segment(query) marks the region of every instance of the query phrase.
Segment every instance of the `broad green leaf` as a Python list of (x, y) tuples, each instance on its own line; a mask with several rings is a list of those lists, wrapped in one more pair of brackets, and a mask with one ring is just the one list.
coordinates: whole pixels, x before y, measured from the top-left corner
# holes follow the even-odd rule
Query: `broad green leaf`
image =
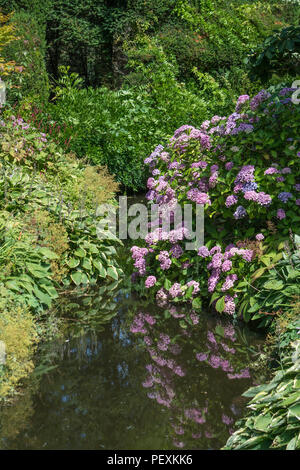
[(225, 305), (225, 296), (221, 297), (216, 303), (216, 306), (215, 307), (218, 312), (221, 313), (224, 311)]
[(82, 267), (87, 270), (91, 270), (92, 269), (92, 265), (89, 259), (84, 259), (82, 263)]
[(45, 269), (40, 266), (41, 265), (36, 264), (26, 263), (26, 266), (28, 270), (33, 276), (37, 278), (41, 278), (49, 276), (48, 270)]
[(201, 309), (202, 305), (202, 301), (200, 297), (196, 297), (198, 298), (193, 299), (192, 303), (192, 307), (195, 309)]
[(254, 428), (260, 431), (266, 431), (268, 427), (272, 420), (272, 416), (269, 414), (265, 415), (261, 415), (256, 418), (254, 422)]
[(80, 247), (74, 251), (74, 255), (78, 257), (83, 258), (86, 256), (86, 250)]
[(71, 259), (67, 261), (67, 265), (72, 269), (77, 267), (80, 263), (80, 261), (76, 258), (71, 258)]
[(38, 298), (41, 302), (49, 307), (51, 306), (52, 301), (51, 297), (47, 294), (43, 292), (36, 287), (34, 289), (34, 293)]
[(46, 247), (41, 247), (39, 251), (44, 257), (51, 260), (56, 259), (60, 258), (59, 257), (57, 254)]
[(300, 403), (299, 403), (289, 408), (288, 415), (288, 417), (296, 417), (299, 421), (300, 419)]
[(83, 281), (83, 273), (79, 271), (76, 272), (71, 274), (71, 276), (70, 276), (72, 280), (77, 286), (81, 284)]
[(297, 437), (296, 435), (293, 439), (291, 439), (286, 448), (286, 450), (295, 450), (296, 447)]
[(6, 288), (12, 290), (18, 291), (20, 290), (20, 286), (19, 282), (15, 281), (7, 281), (5, 284)]
[(119, 277), (115, 267), (111, 266), (110, 265), (107, 269), (107, 275), (112, 278), (116, 280), (118, 280)]
[(284, 286), (284, 285), (283, 281), (279, 280), (272, 280), (265, 282), (263, 286), (265, 289), (276, 290), (281, 290)]

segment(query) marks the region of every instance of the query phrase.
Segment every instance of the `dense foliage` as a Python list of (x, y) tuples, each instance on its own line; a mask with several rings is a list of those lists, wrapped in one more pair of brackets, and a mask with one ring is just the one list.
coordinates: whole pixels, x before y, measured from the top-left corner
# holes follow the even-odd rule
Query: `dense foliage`
[(48, 48), (48, 67), (51, 75), (58, 79), (58, 70), (61, 65), (71, 65), (73, 71), (78, 72), (84, 79), (86, 85), (97, 86), (114, 82), (120, 82), (126, 61), (126, 52), (124, 48), (126, 41), (135, 41), (138, 35), (145, 34), (152, 39), (158, 39), (168, 56), (174, 56), (179, 64), (181, 79), (191, 76), (192, 66), (196, 66), (202, 71), (225, 69), (242, 63), (245, 53), (264, 39), (272, 30), (276, 21), (278, 25), (284, 25), (281, 20), (285, 18), (290, 22), (297, 21), (296, 6), (294, 16), (285, 1), (247, 1), (233, 0), (229, 2), (224, 0), (129, 0), (125, 1), (115, 0), (72, 0), (64, 1), (45, 0), (42, 5), (38, 0), (0, 0), (0, 6), (9, 12), (13, 10), (27, 12), (38, 18), (39, 24), (44, 24), (46, 28)]
[[(293, 15), (283, 2), (223, 1), (162, 0), (118, 2), (70, 0), (66, 2), (47, 0), (42, 7), (36, 1), (8, 2), (1, 0), (0, 5), (6, 9), (16, 8), (15, 21), (20, 25), (21, 40), (15, 42), (7, 52), (20, 60), (24, 39), (29, 49), (20, 64), (24, 67), (23, 79), (18, 79), (9, 99), (25, 98), (41, 90), (31, 101), (38, 110), (43, 127), (52, 122), (61, 127), (61, 144), (66, 144), (80, 157), (88, 157), (93, 163), (106, 165), (125, 190), (140, 191), (145, 185), (142, 156), (172, 133), (173, 129), (187, 123), (197, 126), (211, 115), (229, 113), (237, 96), (242, 93), (255, 94), (258, 90), (259, 82), (250, 82), (244, 62), (245, 55), (265, 39), (275, 26), (286, 26), (297, 21), (297, 7)], [(52, 105), (40, 106), (49, 92), (42, 61), (46, 53), (48, 71), (55, 85), (51, 95), (56, 98)], [(66, 77), (66, 67), (70, 74)]]
[(8, 24), (14, 27), (15, 37), (7, 44), (3, 48), (3, 57), (19, 65), (14, 70), (5, 80), (6, 86), (9, 91), (7, 98), (10, 104), (15, 104), (23, 99), (30, 97), (37, 103), (43, 103), (48, 99), (49, 93), (49, 81), (46, 68), (45, 57), (46, 53), (45, 32), (43, 27), (41, 27), (37, 19), (29, 13), (19, 12), (12, 15)]
[[(104, 168), (86, 165), (77, 161), (73, 154), (63, 154), (50, 137), (15, 116), (5, 117), (1, 124), (0, 179), (0, 212), (1, 216), (0, 233), (1, 256), (0, 261), (0, 285), (10, 300), (10, 306), (22, 304), (25, 311), (30, 310), (38, 319), (45, 310), (50, 308), (62, 288), (74, 289), (78, 286), (86, 286), (106, 281), (112, 282), (118, 280), (122, 272), (117, 263), (115, 245), (121, 243), (117, 240), (101, 240), (97, 233), (97, 224), (100, 219), (96, 212), (98, 204), (112, 200), (118, 186)], [(7, 341), (8, 355), (13, 354)], [(9, 367), (9, 363), (4, 366), (4, 371)], [(8, 386), (7, 393), (11, 391)]]
[[(284, 450), (294, 450), (300, 448), (300, 371), (299, 362), (300, 344), (299, 339), (290, 344), (290, 351), (285, 345), (285, 354), (281, 361), (280, 368), (269, 383), (250, 388), (243, 396), (252, 398), (248, 405), (249, 411), (246, 417), (237, 423), (240, 428), (228, 439), (225, 449), (244, 450), (244, 449), (259, 450), (265, 449)], [(300, 324), (299, 321), (290, 325), (289, 330), (294, 329), (296, 338), (299, 331)]]
[(61, 144), (68, 143), (68, 147), (82, 157), (86, 156), (95, 164), (106, 164), (109, 170), (125, 188), (138, 191), (145, 184), (145, 173), (142, 156), (147, 148), (149, 152), (152, 146), (163, 139), (171, 130), (175, 123), (179, 125), (186, 120), (196, 123), (201, 115), (205, 115), (205, 101), (200, 97), (190, 92), (184, 85), (180, 86), (177, 81), (172, 68), (161, 51), (156, 49), (159, 72), (154, 74), (151, 70), (145, 69), (144, 71), (152, 82), (150, 91), (148, 87), (134, 88), (127, 88), (117, 91), (113, 91), (103, 87), (96, 89), (79, 89), (81, 81), (78, 76), (65, 74), (62, 78), (56, 91), (55, 105), (49, 106), (46, 120), (52, 120), (61, 126)]
[(260, 49), (249, 56), (246, 62), (250, 65), (252, 77), (260, 77), (266, 81), (271, 77), (273, 73), (284, 75), (286, 73), (293, 75), (299, 70), (300, 62), (300, 26), (290, 26), (290, 27), (282, 29), (266, 39)]

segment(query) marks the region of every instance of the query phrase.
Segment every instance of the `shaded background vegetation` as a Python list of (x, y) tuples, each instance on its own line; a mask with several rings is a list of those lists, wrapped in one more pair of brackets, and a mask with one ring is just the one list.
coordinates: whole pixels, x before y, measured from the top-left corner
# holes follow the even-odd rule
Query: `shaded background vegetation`
[[(284, 1), (273, 1), (157, 0), (129, 0), (125, 1), (91, 0), (46, 1), (42, 4), (35, 0), (14, 1), (0, 0), (0, 7), (5, 11), (16, 10), (13, 19), (20, 38), (6, 48), (6, 55), (13, 58), (25, 67), (23, 73), (11, 77), (10, 103), (26, 101), (27, 117), (32, 108), (27, 104), (33, 101), (40, 111), (38, 115), (44, 126), (49, 122), (56, 123), (65, 129), (60, 131), (60, 142), (69, 146), (80, 157), (87, 157), (94, 163), (105, 164), (127, 192), (140, 191), (144, 186), (143, 159), (177, 127), (184, 124), (198, 125), (210, 115), (228, 112), (239, 93), (255, 94), (261, 86), (261, 77), (250, 80), (245, 59), (275, 30), (299, 23), (299, 8)], [(271, 80), (276, 82), (283, 77), (275, 73)], [(289, 75), (289, 70), (284, 68), (283, 75)], [(49, 96), (49, 81), (52, 86)]]

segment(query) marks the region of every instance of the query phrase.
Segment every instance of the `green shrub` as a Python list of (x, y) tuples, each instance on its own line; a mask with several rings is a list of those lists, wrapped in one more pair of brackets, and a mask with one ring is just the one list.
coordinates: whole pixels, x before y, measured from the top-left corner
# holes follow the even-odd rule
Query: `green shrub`
[(116, 280), (121, 273), (116, 261), (114, 245), (119, 242), (116, 238), (109, 240), (99, 240), (97, 233), (97, 225), (100, 219), (96, 212), (98, 205), (107, 202), (112, 202), (117, 185), (102, 167), (90, 167), (78, 162), (74, 156), (61, 153), (59, 148), (47, 137), (22, 120), (12, 117), (4, 126), (2, 148), (0, 155), (1, 172), (0, 181), (0, 206), (7, 216), (3, 220), (3, 266), (10, 252), (15, 253), (9, 278), (10, 286), (30, 300), (30, 304), (35, 308), (41, 303), (49, 307), (52, 299), (57, 296), (55, 288), (59, 286), (61, 280), (65, 286), (94, 283), (107, 278)]
[(0, 401), (7, 399), (15, 393), (20, 381), (26, 377), (33, 369), (32, 355), (35, 349), (35, 344), (37, 341), (36, 326), (32, 315), (27, 307), (21, 302), (17, 303), (11, 296), (9, 291), (4, 288), (2, 283), (0, 283), (0, 291), (1, 295), (0, 306), (0, 340), (5, 344), (5, 362), (0, 364)]
[[(282, 359), (281, 366), (272, 380), (268, 383), (251, 388), (244, 393), (243, 396), (252, 398), (248, 405), (249, 412), (246, 417), (237, 423), (238, 429), (228, 440), (224, 449), (227, 450), (262, 450), (266, 449), (283, 450), (293, 450), (300, 449), (300, 353), (300, 343), (299, 339), (289, 344), (291, 349), (285, 348), (285, 357)], [(293, 329), (299, 332), (300, 322), (293, 323)]]
[[(58, 122), (62, 130), (61, 143), (68, 142), (69, 148), (81, 157), (87, 157), (95, 164), (106, 165), (110, 173), (127, 189), (137, 191), (145, 185), (145, 174), (143, 166), (143, 157), (146, 152), (150, 152), (154, 146), (168, 135), (176, 124), (180, 125), (184, 122), (199, 122), (205, 116), (205, 101), (187, 89), (184, 84), (177, 82), (172, 66), (167, 60), (162, 50), (151, 44), (147, 44), (146, 48), (152, 51), (157, 61), (153, 71), (152, 65), (145, 66), (136, 59), (132, 58), (133, 74), (127, 79), (131, 81), (131, 88), (125, 87), (118, 91), (113, 91), (103, 87), (96, 89), (80, 89), (80, 81), (75, 74), (67, 75), (67, 70), (63, 69), (63, 74), (60, 87), (56, 89), (56, 104), (48, 107), (48, 114), (43, 115), (46, 121)], [(145, 84), (140, 86), (137, 75), (143, 76)]]
[(3, 55), (5, 59), (15, 61), (22, 69), (22, 73), (13, 73), (6, 81), (8, 92), (7, 94), (8, 102), (12, 104), (19, 100), (29, 96), (38, 103), (44, 102), (48, 99), (49, 93), (49, 86), (45, 60), (46, 49), (45, 36), (45, 28), (38, 23), (34, 16), (24, 12), (13, 13), (11, 20), (15, 28), (16, 39), (8, 44), (3, 51)]
[(274, 28), (278, 24), (287, 25), (286, 21), (293, 21), (295, 18), (281, 2), (263, 1), (242, 1), (238, 0), (224, 1), (205, 0), (199, 1), (178, 0), (174, 5), (168, 18), (163, 17), (158, 32), (153, 33), (149, 27), (149, 34), (156, 34), (167, 55), (171, 55), (175, 57), (180, 69), (180, 76), (185, 79), (191, 75), (192, 68), (196, 66), (200, 71), (210, 73), (217, 70), (237, 66), (244, 68), (243, 63), (244, 56), (252, 47), (256, 47)]
[(295, 76), (300, 67), (300, 26), (291, 26), (276, 32), (267, 38), (257, 51), (253, 52), (245, 62), (249, 65), (251, 77), (259, 77), (265, 81), (271, 78), (274, 73), (277, 75), (283, 75), (288, 73)]
[[(267, 253), (260, 257), (260, 263), (258, 268), (252, 275), (251, 281), (246, 288), (240, 308), (239, 312), (245, 321), (253, 320), (260, 320), (259, 326), (265, 327), (271, 324), (274, 319), (278, 316), (280, 317), (284, 311), (291, 309), (291, 301), (293, 298), (295, 302), (300, 302), (300, 291), (299, 287), (300, 281), (300, 251), (296, 250), (293, 252), (284, 251), (280, 253)], [(299, 241), (299, 236), (295, 235), (295, 239)], [(279, 247), (284, 248), (282, 243)]]
[[(0, 285), (3, 302), (0, 301), (0, 339), (6, 344), (7, 360), (4, 366), (0, 366), (0, 399), (11, 396), (17, 388), (20, 381), (29, 374), (33, 367), (30, 357), (34, 340), (46, 332), (40, 320), (45, 320), (45, 312), (51, 308), (62, 289), (76, 290), (78, 286), (86, 288), (97, 283), (115, 284), (123, 274), (118, 264), (116, 246), (121, 243), (117, 238), (112, 236), (108, 239), (101, 239), (97, 230), (101, 217), (96, 210), (99, 205), (105, 202), (114, 203), (113, 197), (118, 186), (104, 167), (90, 166), (78, 161), (74, 155), (63, 153), (50, 136), (39, 131), (19, 117), (5, 115), (1, 121), (2, 131), (2, 144), (0, 150)], [(53, 331), (49, 315), (46, 323)]]

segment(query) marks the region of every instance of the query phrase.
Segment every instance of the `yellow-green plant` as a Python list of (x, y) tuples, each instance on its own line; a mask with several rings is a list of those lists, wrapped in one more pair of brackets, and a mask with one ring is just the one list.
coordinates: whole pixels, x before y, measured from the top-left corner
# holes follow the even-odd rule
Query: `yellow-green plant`
[(35, 349), (37, 338), (35, 323), (32, 315), (24, 304), (18, 303), (11, 297), (9, 291), (0, 286), (1, 297), (0, 308), (0, 339), (5, 346), (5, 354), (4, 359), (0, 365), (0, 400), (15, 393), (18, 385), (33, 369), (32, 355)]

